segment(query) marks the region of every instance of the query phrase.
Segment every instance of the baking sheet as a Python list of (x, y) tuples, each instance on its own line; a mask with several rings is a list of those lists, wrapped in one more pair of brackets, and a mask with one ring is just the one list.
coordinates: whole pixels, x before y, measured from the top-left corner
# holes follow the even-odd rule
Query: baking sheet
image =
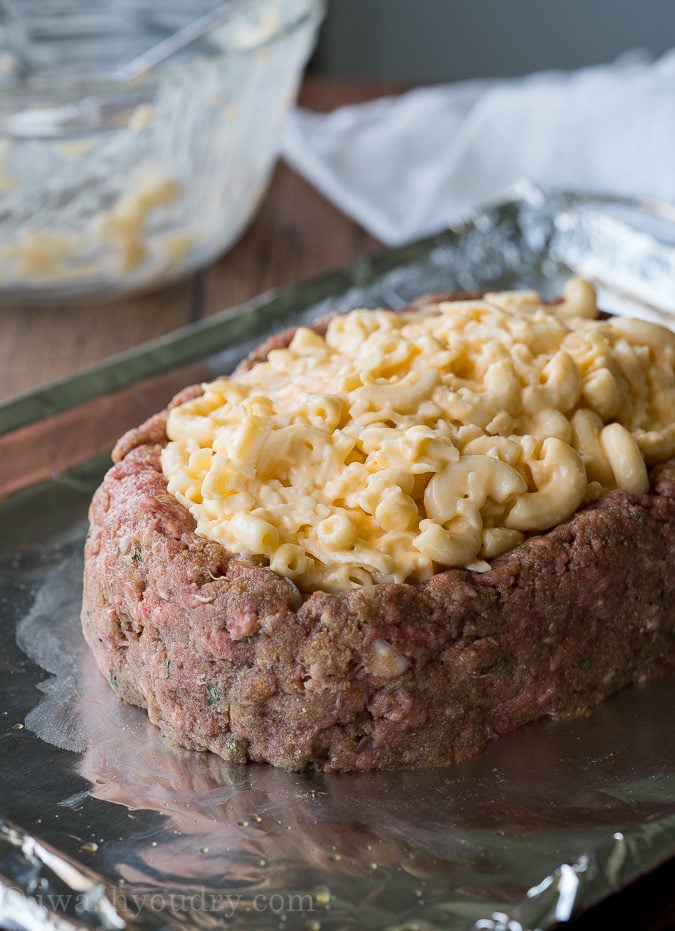
[(141, 711), (120, 705), (96, 671), (79, 634), (81, 554), (88, 502), (107, 465), (105, 458), (87, 458), (108, 440), (79, 417), (79, 442), (59, 461), (65, 471), (51, 477), (45, 451), (64, 436), (64, 423), (77, 430), (78, 413), (97, 419), (105, 412), (111, 442), (126, 423), (174, 388), (176, 366), (198, 378), (229, 370), (249, 347), (271, 331), (337, 307), (384, 304), (396, 307), (422, 292), (459, 287), (539, 287), (545, 294), (556, 294), (570, 267), (590, 271), (600, 282), (619, 281), (619, 290), (605, 287), (602, 304), (610, 310), (630, 309), (652, 319), (668, 319), (674, 308), (675, 253), (671, 227), (638, 206), (565, 194), (549, 197), (530, 187), (509, 201), (469, 217), (444, 234), (249, 306), (155, 348), (0, 411), (5, 450), (31, 450), (32, 483), (0, 502), (0, 620), (4, 647), (1, 657), (0, 920), (37, 928), (544, 929), (566, 919), (675, 853), (675, 676), (615, 695), (588, 718), (559, 724), (542, 720), (496, 742), (480, 757), (449, 769), (416, 772), (327, 775), (286, 773), (263, 765), (234, 766), (209, 755), (170, 748)]

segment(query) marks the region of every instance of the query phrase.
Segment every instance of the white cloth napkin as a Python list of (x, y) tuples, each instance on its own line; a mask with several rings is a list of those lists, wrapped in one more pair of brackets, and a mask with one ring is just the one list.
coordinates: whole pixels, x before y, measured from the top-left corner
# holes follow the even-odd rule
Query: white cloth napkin
[(363, 105), (347, 106), (324, 116), (300, 109), (292, 113), (285, 139), (284, 154), (289, 163), (338, 206), (386, 244), (397, 245), (444, 227), (464, 209), (494, 199), (523, 177), (545, 186), (655, 198), (675, 202), (675, 49), (654, 63), (635, 53), (613, 63), (569, 73), (544, 73), (507, 81), (474, 81), (417, 89), (396, 98), (383, 98)]

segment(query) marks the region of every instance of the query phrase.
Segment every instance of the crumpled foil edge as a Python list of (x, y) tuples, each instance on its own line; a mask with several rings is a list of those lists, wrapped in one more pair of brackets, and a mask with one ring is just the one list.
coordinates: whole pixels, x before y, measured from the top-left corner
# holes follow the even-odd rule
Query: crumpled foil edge
[(477, 920), (472, 926), (472, 931), (542, 931), (558, 923), (568, 922), (583, 910), (591, 907), (666, 861), (675, 854), (675, 816), (660, 818), (658, 822), (647, 823), (630, 832), (614, 832), (611, 839), (598, 845), (594, 850), (581, 854), (573, 861), (562, 864), (538, 883), (528, 890), (527, 897), (508, 912), (496, 912), (485, 918)]
[[(142, 907), (133, 916), (115, 902), (125, 902), (130, 889), (125, 890), (8, 821), (2, 820), (0, 824), (0, 857), (7, 871), (0, 875), (0, 921), (4, 926), (21, 928), (27, 931), (79, 931), (93, 927), (109, 931), (135, 931), (183, 927), (185, 923), (169, 911), (155, 912)], [(470, 931), (544, 931), (556, 924), (567, 922), (583, 909), (589, 908), (649, 870), (655, 868), (675, 853), (675, 815), (627, 833), (615, 832), (609, 841), (567, 863), (563, 863), (529, 890), (526, 898), (507, 912), (495, 912), (474, 922)]]

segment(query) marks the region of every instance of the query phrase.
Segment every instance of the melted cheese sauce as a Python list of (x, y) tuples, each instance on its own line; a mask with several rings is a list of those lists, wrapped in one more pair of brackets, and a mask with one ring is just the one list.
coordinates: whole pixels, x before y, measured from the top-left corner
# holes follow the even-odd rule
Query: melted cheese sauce
[(170, 411), (162, 467), (171, 491), (194, 516), (198, 532), (243, 556), (256, 557), (306, 590), (338, 591), (371, 583), (425, 579), (443, 567), (490, 568), (486, 561), (521, 542), (528, 533), (548, 529), (569, 517), (581, 504), (614, 487), (641, 494), (648, 489), (646, 465), (675, 455), (675, 334), (654, 324), (620, 318), (596, 320), (595, 294), (586, 281), (573, 280), (561, 305), (545, 306), (535, 292), (490, 293), (481, 300), (429, 304), (416, 313), (360, 309), (332, 319), (324, 337), (305, 327), (298, 328), (288, 349), (275, 350), (248, 371), (204, 385), (203, 395)]

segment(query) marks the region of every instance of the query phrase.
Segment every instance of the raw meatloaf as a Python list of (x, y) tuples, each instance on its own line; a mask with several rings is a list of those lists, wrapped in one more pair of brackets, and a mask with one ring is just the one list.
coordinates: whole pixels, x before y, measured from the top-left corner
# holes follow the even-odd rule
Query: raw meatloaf
[[(159, 457), (166, 441), (166, 410), (122, 438), (113, 453), (115, 464), (96, 493), (90, 509), (91, 530), (85, 548), (83, 631), (102, 671), (121, 700), (144, 708), (172, 743), (192, 749), (213, 751), (229, 761), (263, 761), (291, 769), (351, 770), (445, 765), (478, 753), (489, 740), (544, 715), (559, 717), (582, 714), (619, 688), (653, 678), (675, 664), (675, 459), (650, 470), (650, 492), (642, 497), (614, 490), (549, 532), (537, 535), (493, 561), (491, 571), (446, 570), (419, 584), (382, 584), (333, 594), (318, 592), (303, 596), (292, 582), (196, 534), (194, 517), (168, 492)], [(269, 342), (244, 364), (248, 367), (291, 339), (287, 332)], [(173, 405), (201, 393), (196, 386), (179, 394)]]

